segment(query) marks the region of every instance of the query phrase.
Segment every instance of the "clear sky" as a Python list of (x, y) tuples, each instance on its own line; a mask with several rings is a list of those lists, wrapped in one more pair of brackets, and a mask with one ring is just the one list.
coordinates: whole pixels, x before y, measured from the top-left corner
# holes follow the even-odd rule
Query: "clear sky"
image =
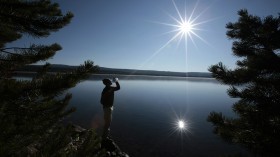
[[(32, 43), (50, 44), (56, 42), (64, 48), (51, 59), (47, 61), (56, 64), (78, 65), (83, 63), (86, 60), (92, 60), (98, 65), (103, 67), (133, 69), (157, 70), (166, 71), (193, 72), (207, 72), (208, 67), (221, 61), (230, 68), (235, 68), (235, 62), (237, 58), (232, 55), (231, 48), (232, 41), (227, 38), (225, 25), (229, 22), (236, 22), (238, 18), (237, 12), (241, 9), (247, 9), (249, 13), (262, 17), (269, 15), (277, 16), (280, 11), (280, 0), (172, 0), (68, 0), (54, 0), (59, 3), (64, 13), (71, 11), (75, 15), (71, 23), (57, 32), (51, 34), (49, 37), (41, 39), (34, 39), (29, 36), (6, 46), (28, 46)], [(193, 20), (191, 32), (186, 33), (186, 38), (184, 32), (176, 31), (178, 23), (181, 20), (179, 14), (182, 16), (183, 20)], [(177, 33), (179, 33), (177, 37), (173, 38)]]

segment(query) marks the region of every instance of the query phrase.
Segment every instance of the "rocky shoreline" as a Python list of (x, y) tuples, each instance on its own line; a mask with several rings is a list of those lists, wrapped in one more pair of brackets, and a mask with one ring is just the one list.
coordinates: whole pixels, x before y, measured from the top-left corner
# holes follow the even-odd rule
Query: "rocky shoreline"
[[(100, 142), (100, 138), (99, 136), (98, 140), (100, 143), (97, 147), (99, 148), (95, 148), (95, 151), (93, 151), (94, 155), (98, 155), (98, 154), (105, 157), (129, 157), (129, 155), (122, 151), (116, 143), (112, 138), (110, 138), (102, 139)], [(79, 146), (83, 145), (83, 144), (86, 140), (86, 138), (90, 138), (86, 135), (89, 135), (91, 131), (92, 130), (88, 130), (76, 125), (72, 125), (74, 133), (75, 132), (80, 136), (79, 140), (74, 140), (74, 138), (72, 142), (74, 147), (74, 144), (79, 150)], [(104, 153), (105, 151), (105, 155)]]
[[(113, 139), (109, 138), (103, 140), (96, 134), (94, 130), (90, 129), (85, 129), (77, 125), (71, 124), (67, 126), (65, 126), (71, 130), (66, 134), (64, 138), (69, 139), (67, 144), (63, 146), (62, 147), (58, 152), (53, 152), (52, 154), (56, 156), (79, 156), (102, 157), (129, 157), (129, 155), (122, 151)], [(45, 153), (44, 152), (43, 148), (45, 144), (44, 141), (40, 141), (42, 142), (35, 142), (32, 144), (26, 147), (24, 151), (18, 152), (19, 157), (20, 156), (22, 155), (27, 156), (40, 156)], [(52, 132), (56, 130), (54, 130), (50, 130), (47, 132)]]

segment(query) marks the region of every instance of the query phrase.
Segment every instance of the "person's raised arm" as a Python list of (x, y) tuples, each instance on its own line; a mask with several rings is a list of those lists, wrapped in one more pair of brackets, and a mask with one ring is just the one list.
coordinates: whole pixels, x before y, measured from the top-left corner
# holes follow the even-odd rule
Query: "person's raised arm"
[(115, 91), (119, 90), (120, 89), (120, 85), (118, 81), (118, 78), (116, 78), (114, 79), (116, 84)]

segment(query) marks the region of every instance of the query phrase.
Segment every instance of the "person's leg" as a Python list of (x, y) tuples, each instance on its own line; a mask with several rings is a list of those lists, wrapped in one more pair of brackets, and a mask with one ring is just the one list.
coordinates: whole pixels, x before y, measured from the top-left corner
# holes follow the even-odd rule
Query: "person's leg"
[(112, 115), (113, 107), (105, 107), (107, 108), (103, 108), (104, 114), (104, 122), (103, 133), (102, 138), (104, 138), (108, 137), (108, 136), (110, 132), (110, 126), (112, 119)]

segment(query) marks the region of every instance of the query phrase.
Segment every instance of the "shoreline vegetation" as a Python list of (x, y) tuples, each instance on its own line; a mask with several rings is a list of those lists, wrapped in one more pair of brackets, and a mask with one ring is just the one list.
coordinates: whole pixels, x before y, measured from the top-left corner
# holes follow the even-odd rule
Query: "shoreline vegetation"
[[(117, 69), (111, 68), (99, 67), (99, 72), (92, 75), (118, 75), (118, 77), (123, 76), (123, 77), (128, 76), (151, 76), (170, 77), (190, 77), (209, 78), (213, 78), (211, 74), (212, 73), (204, 72), (179, 72), (165, 71), (145, 70), (125, 69)], [(14, 74), (20, 76), (34, 76), (38, 70), (43, 66), (41, 65), (28, 65), (14, 71)], [(79, 66), (62, 65), (56, 64), (52, 64), (49, 71), (54, 73), (59, 72), (70, 72), (77, 68)]]

